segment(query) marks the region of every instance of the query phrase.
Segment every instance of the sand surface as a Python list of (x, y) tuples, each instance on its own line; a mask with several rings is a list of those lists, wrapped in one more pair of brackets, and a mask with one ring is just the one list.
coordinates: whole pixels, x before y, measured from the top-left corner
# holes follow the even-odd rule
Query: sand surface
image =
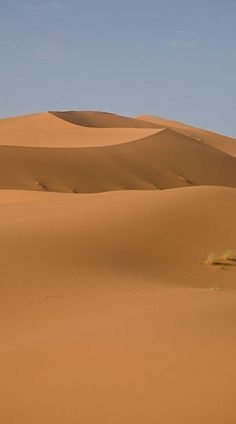
[(42, 147), (81, 147), (100, 146), (124, 143), (148, 136), (158, 131), (155, 124), (150, 124), (149, 127), (141, 125), (137, 127), (124, 127), (115, 128), (109, 127), (101, 128), (87, 127), (80, 125), (73, 125), (65, 120), (60, 119), (51, 113), (40, 113), (36, 114), (4, 119), (0, 119), (0, 135), (1, 145), (9, 146)]
[(140, 119), (145, 122), (149, 121), (151, 124), (155, 124), (160, 127), (172, 129), (177, 131), (188, 136), (192, 137), (192, 138), (207, 144), (224, 152), (235, 157), (236, 153), (235, 139), (223, 135), (217, 134), (207, 130), (193, 127), (182, 123), (153, 116), (144, 115), (136, 118)]
[(235, 394), (236, 360), (236, 175), (235, 140), (174, 122), (152, 117), (134, 119), (96, 112), (55, 112), (0, 120), (0, 238), (1, 242), (0, 323), (1, 342), (0, 347), (0, 421), (5, 424), (93, 424), (153, 424), (159, 422), (165, 424), (234, 424), (236, 420)]

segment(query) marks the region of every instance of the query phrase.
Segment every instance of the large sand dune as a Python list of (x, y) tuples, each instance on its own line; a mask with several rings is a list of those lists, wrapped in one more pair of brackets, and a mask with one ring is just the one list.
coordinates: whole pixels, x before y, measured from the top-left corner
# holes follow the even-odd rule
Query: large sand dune
[[(40, 289), (42, 295), (50, 292), (52, 283), (53, 290), (58, 290), (54, 285), (58, 279), (66, 280), (68, 291), (74, 288), (74, 283), (79, 284), (81, 278), (107, 279), (128, 277), (132, 280), (138, 279), (151, 281), (164, 285), (172, 284), (187, 287), (217, 287), (221, 288), (236, 287), (236, 263), (232, 262), (222, 267), (207, 265), (205, 262), (210, 254), (219, 255), (236, 247), (236, 229), (232, 225), (236, 212), (236, 189), (212, 187), (192, 187), (160, 191), (124, 191), (81, 196), (70, 194), (31, 193), (15, 191), (1, 191), (1, 241), (4, 246), (0, 259), (1, 269), (5, 276), (3, 286), (14, 282), (18, 288), (22, 283), (29, 285), (28, 296), (42, 280), (44, 284)], [(222, 219), (221, 203), (224, 203), (224, 225), (220, 224)], [(9, 266), (14, 256), (14, 267)]]
[(48, 113), (0, 120), (0, 233), (1, 247), (0, 264), (1, 274), (0, 293), (1, 323), (0, 368), (2, 385), (0, 391), (0, 420), (5, 424), (63, 424), (72, 423), (151, 424), (159, 422), (166, 424), (234, 424), (236, 420), (235, 396), (236, 314), (236, 229), (234, 224), (236, 213), (236, 159), (232, 156), (234, 139), (231, 153), (225, 149), (226, 138), (201, 130), (201, 138), (155, 117), (158, 127), (148, 126), (138, 128), (137, 119), (90, 112)]
[(236, 187), (236, 159), (218, 150), (172, 130), (166, 129), (151, 136), (136, 141), (108, 146), (81, 148), (41, 148), (5, 146), (0, 146), (0, 189), (24, 189), (82, 193), (89, 193), (116, 190), (146, 189), (150, 190), (199, 185), (208, 185)]
[(15, 146), (46, 147), (80, 147), (99, 146), (124, 143), (138, 139), (154, 133), (159, 130), (152, 123), (148, 127), (142, 124), (135, 128), (129, 127), (118, 127), (120, 128), (104, 127), (96, 128), (77, 125), (73, 125), (64, 119), (60, 119), (51, 113), (40, 113), (36, 114), (4, 119), (0, 119), (0, 135), (1, 145)]
[(137, 118), (145, 122), (150, 122), (151, 124), (155, 124), (161, 127), (166, 128), (173, 129), (177, 131), (209, 145), (225, 152), (233, 156), (236, 156), (236, 152), (235, 139), (211, 132), (203, 129), (197, 128), (175, 121), (164, 119), (159, 117), (144, 115)]

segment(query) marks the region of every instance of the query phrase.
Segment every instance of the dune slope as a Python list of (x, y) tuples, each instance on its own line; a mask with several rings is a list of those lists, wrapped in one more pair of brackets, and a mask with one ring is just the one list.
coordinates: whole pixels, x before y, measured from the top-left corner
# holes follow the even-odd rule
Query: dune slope
[[(1, 240), (5, 247), (1, 255), (1, 269), (5, 276), (5, 283), (35, 280), (32, 289), (36, 283), (44, 282), (42, 289), (48, 291), (50, 282), (54, 285), (57, 279), (65, 280), (68, 288), (70, 280), (79, 282), (81, 278), (123, 278), (153, 280), (158, 284), (176, 284), (182, 286), (235, 286), (236, 278), (236, 268), (233, 261), (224, 273), (219, 266), (208, 266), (204, 264), (210, 254), (220, 255), (229, 250), (236, 250), (236, 233), (232, 224), (236, 211), (236, 190), (228, 188), (206, 187), (191, 187), (160, 191), (147, 191), (117, 192), (79, 196), (71, 194), (60, 194), (40, 193), (39, 199), (34, 191), (30, 199), (23, 191), (21, 204), (17, 193), (15, 205), (11, 199), (15, 197), (15, 192), (0, 192), (9, 198), (9, 204), (2, 200), (1, 211)], [(11, 257), (14, 257), (14, 268), (10, 267)], [(222, 202), (225, 208), (223, 218), (221, 208)], [(193, 274), (188, 280), (188, 272)]]
[(42, 147), (68, 147), (84, 147), (110, 145), (124, 143), (138, 139), (152, 134), (158, 130), (158, 128), (149, 128), (155, 126), (149, 123), (149, 127), (141, 125), (137, 128), (125, 127), (113, 128), (109, 127), (101, 128), (83, 127), (85, 126), (75, 125), (50, 113), (39, 113), (30, 115), (13, 117), (15, 118), (0, 119), (0, 144), (7, 146)]
[(226, 154), (172, 130), (165, 130), (143, 139), (119, 145), (99, 147), (60, 149), (0, 146), (0, 189), (21, 189), (42, 190), (64, 192), (88, 193), (114, 190), (149, 189), (161, 189), (197, 185), (210, 185), (236, 187), (236, 159)]
[[(68, 423), (151, 423), (159, 421), (166, 423), (220, 424), (226, 419), (227, 423), (234, 424), (236, 417), (234, 387), (236, 374), (235, 361), (236, 347), (235, 334), (236, 310), (235, 297), (230, 289), (235, 288), (236, 267), (233, 263), (222, 268), (204, 263), (209, 253), (221, 254), (228, 249), (235, 249), (236, 232), (233, 224), (236, 211), (236, 189), (209, 187), (189, 187), (156, 192), (150, 191), (118, 192), (86, 195), (1, 191), (0, 227), (2, 250), (0, 260), (2, 276), (0, 304), (2, 316), (1, 324), (0, 370), (3, 383), (0, 390), (0, 416), (3, 423), (40, 424), (47, 422)], [(222, 220), (222, 203), (225, 207)]]
[(234, 224), (236, 213), (236, 175), (235, 140), (156, 117), (130, 118), (99, 112), (52, 112), (0, 120), (0, 312), (0, 376), (0, 422), (6, 424), (157, 424), (236, 424), (235, 393), (236, 368), (235, 364), (236, 346), (236, 229)]
[(146, 122), (143, 120), (122, 116), (115, 114), (103, 112), (89, 111), (76, 111), (60, 112), (55, 111), (50, 113), (57, 117), (61, 119), (69, 122), (73, 124), (87, 127), (104, 128), (164, 128), (153, 122)]
[(156, 116), (143, 115), (143, 116), (136, 117), (141, 120), (155, 124), (161, 127), (166, 128), (172, 129), (191, 137), (199, 141), (204, 142), (209, 145), (222, 151), (235, 157), (236, 155), (236, 140), (232, 138), (199, 128), (197, 128), (178, 122), (171, 120), (164, 119)]

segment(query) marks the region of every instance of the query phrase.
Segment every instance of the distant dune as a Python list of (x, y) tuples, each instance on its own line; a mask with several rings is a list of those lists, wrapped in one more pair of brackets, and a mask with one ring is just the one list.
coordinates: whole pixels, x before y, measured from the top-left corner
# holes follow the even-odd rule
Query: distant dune
[(150, 124), (148, 128), (141, 124), (138, 128), (126, 127), (113, 128), (105, 127), (95, 128), (76, 125), (73, 125), (64, 119), (60, 119), (51, 113), (39, 113), (37, 114), (4, 119), (0, 120), (0, 135), (1, 145), (37, 147), (82, 147), (99, 146), (124, 143), (150, 135), (157, 131), (156, 125)]
[[(77, 147), (63, 147), (58, 148), (55, 144), (52, 150), (50, 143), (50, 133), (59, 132), (61, 121), (65, 139), (68, 124), (68, 139), (70, 140), (71, 128), (78, 128), (78, 125), (65, 123), (60, 119), (53, 117), (51, 122), (50, 113), (26, 118), (19, 118), (20, 123), (16, 123), (17, 118), (11, 120), (3, 121), (3, 130), (9, 129), (12, 123), (13, 130), (9, 131), (13, 143), (0, 146), (0, 189), (41, 190), (63, 192), (89, 193), (116, 190), (151, 190), (200, 185), (208, 185), (236, 187), (236, 159), (223, 151), (212, 147), (200, 140), (186, 135), (172, 129), (158, 129), (154, 134), (144, 137), (139, 133), (139, 140), (130, 141), (131, 134), (123, 134), (125, 140), (118, 141), (111, 132), (109, 142), (104, 146), (104, 138), (99, 146), (93, 146), (88, 141), (88, 147), (84, 147), (85, 141), (80, 134), (72, 133), (74, 139), (78, 138)], [(26, 133), (27, 137), (32, 136), (34, 125), (36, 136), (38, 131), (43, 140), (45, 132), (50, 144), (44, 147), (40, 139), (36, 137), (35, 147), (30, 146), (35, 138), (25, 139), (25, 145), (14, 144), (15, 125), (18, 129), (20, 124), (23, 131), (25, 126), (30, 132)], [(117, 117), (117, 122), (115, 115), (101, 113), (101, 125), (105, 125), (105, 117), (108, 116), (108, 124), (120, 125), (123, 121), (136, 125), (136, 121), (128, 118)], [(93, 126), (97, 122), (100, 113), (77, 113), (69, 113), (68, 117), (78, 117), (79, 123), (84, 116)], [(98, 133), (97, 144), (103, 135)], [(137, 138), (138, 134), (134, 132), (132, 137)], [(64, 112), (59, 115), (64, 117)]]
[(236, 412), (234, 390), (236, 375), (235, 357), (236, 353), (236, 228), (234, 224), (236, 213), (236, 140), (177, 122), (149, 116), (130, 118), (102, 112), (72, 112), (43, 113), (0, 120), (0, 233), (1, 247), (0, 264), (1, 274), (0, 293), (1, 323), (0, 370), (2, 383), (0, 391), (0, 419), (3, 424), (79, 424), (151, 424), (159, 422), (163, 424), (235, 424)]

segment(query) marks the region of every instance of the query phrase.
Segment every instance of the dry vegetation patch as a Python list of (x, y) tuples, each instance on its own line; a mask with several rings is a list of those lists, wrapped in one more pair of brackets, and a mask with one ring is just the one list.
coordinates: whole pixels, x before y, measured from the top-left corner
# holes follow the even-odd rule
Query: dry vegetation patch
[(236, 253), (230, 250), (227, 250), (222, 254), (218, 256), (215, 254), (210, 254), (205, 262), (206, 264), (211, 265), (225, 266), (226, 265), (236, 265)]

